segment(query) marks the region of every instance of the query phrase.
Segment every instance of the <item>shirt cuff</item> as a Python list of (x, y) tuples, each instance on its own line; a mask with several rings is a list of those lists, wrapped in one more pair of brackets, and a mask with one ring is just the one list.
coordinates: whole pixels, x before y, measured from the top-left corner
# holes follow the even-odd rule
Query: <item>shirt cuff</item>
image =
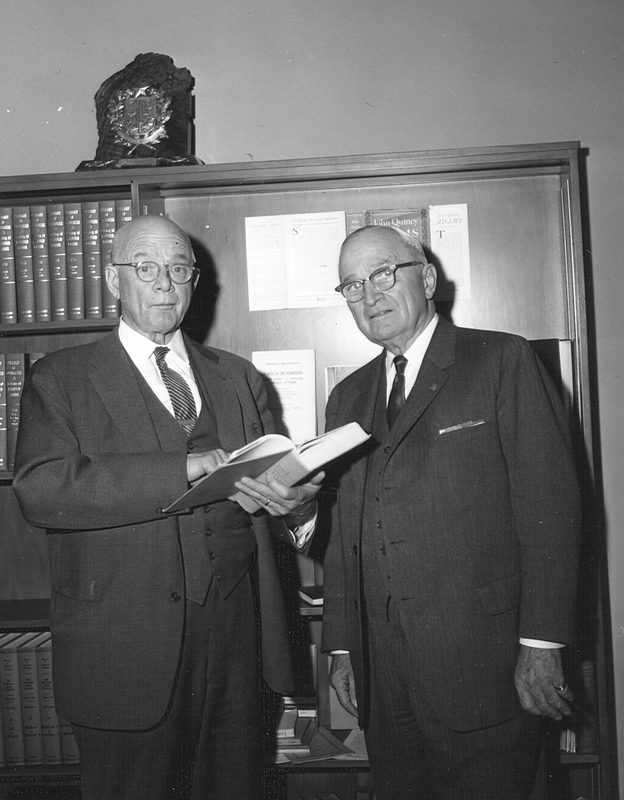
[(565, 645), (561, 643), (552, 642), (548, 641), (524, 638), (521, 637), (519, 640), (520, 644), (532, 647), (544, 649), (557, 649), (565, 647)]

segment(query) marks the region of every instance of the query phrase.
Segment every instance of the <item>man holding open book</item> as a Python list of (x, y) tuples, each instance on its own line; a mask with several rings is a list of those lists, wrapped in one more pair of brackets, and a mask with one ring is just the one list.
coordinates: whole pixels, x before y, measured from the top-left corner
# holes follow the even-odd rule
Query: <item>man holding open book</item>
[(29, 372), (23, 396), (14, 485), (24, 516), (32, 524), (46, 529), (52, 579), (51, 621), (56, 699), (59, 714), (73, 724), (81, 748), (82, 800), (226, 800), (259, 797), (258, 643), (261, 649), (264, 680), (280, 694), (293, 691), (285, 616), (271, 538), (273, 534), (303, 547), (308, 520), (313, 516), (320, 477), (293, 488), (250, 480), (236, 488), (266, 510), (253, 516), (229, 499), (170, 513), (164, 511), (196, 482), (226, 460), (229, 453), (273, 430), (262, 378), (249, 362), (228, 352), (199, 346), (179, 331), (199, 277), (189, 239), (179, 227), (163, 217), (143, 216), (128, 223), (115, 234), (112, 265), (105, 270), (108, 287), (121, 302), (122, 318), (117, 329), (96, 343), (58, 351), (38, 361)]

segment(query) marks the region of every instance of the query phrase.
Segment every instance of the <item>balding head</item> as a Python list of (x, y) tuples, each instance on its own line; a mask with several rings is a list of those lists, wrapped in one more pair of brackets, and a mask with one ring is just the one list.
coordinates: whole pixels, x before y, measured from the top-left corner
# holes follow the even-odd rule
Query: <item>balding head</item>
[[(189, 238), (179, 226), (167, 218), (153, 215), (146, 215), (133, 219), (115, 233), (112, 252), (112, 265), (106, 268), (107, 285), (116, 298), (120, 300), (123, 320), (136, 331), (158, 344), (166, 344), (180, 326), (188, 308), (197, 279), (196, 275), (186, 284), (173, 283), (166, 268), (174, 264), (193, 265), (195, 260)], [(138, 276), (134, 264), (147, 261), (153, 262), (159, 266), (158, 275), (154, 280), (144, 281)]]

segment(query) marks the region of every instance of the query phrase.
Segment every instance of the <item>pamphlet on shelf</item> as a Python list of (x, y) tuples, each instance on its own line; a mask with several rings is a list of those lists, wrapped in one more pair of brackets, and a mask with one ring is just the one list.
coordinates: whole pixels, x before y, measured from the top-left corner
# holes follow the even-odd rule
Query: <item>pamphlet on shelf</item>
[(266, 480), (267, 474), (286, 486), (292, 486), (330, 461), (347, 452), (371, 437), (357, 423), (353, 422), (296, 446), (290, 439), (279, 434), (268, 434), (235, 451), (210, 474), (200, 479), (164, 511), (170, 513), (229, 498), (238, 502), (249, 514), (259, 510), (261, 506), (246, 495), (236, 490), (235, 483), (244, 477)]

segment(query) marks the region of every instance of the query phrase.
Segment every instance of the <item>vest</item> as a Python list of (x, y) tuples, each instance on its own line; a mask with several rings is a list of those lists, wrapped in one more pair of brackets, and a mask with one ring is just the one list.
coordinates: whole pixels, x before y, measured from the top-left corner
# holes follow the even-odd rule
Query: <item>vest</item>
[[(211, 583), (216, 580), (221, 596), (225, 599), (255, 563), (256, 542), (250, 516), (235, 502), (225, 500), (194, 509), (189, 513), (179, 515), (173, 518), (177, 525), (185, 578), (186, 599), (204, 605)], [(202, 407), (194, 429), (188, 437), (179, 424), (153, 393), (139, 371), (135, 368), (147, 406), (164, 450), (203, 452), (221, 447), (218, 437), (209, 388), (198, 380), (198, 386), (202, 399)]]
[(382, 464), (385, 460), (384, 445), (389, 434), (389, 429), (386, 416), (386, 382), (383, 376), (379, 381), (371, 434), (377, 445), (368, 460), (363, 516), (361, 549), (362, 555), (362, 580), (364, 597), (368, 613), (381, 616), (386, 613), (387, 604), (392, 592), (392, 581), (386, 556), (387, 548), (387, 538), (390, 533), (383, 528), (379, 505), (379, 499), (382, 489), (380, 478)]

